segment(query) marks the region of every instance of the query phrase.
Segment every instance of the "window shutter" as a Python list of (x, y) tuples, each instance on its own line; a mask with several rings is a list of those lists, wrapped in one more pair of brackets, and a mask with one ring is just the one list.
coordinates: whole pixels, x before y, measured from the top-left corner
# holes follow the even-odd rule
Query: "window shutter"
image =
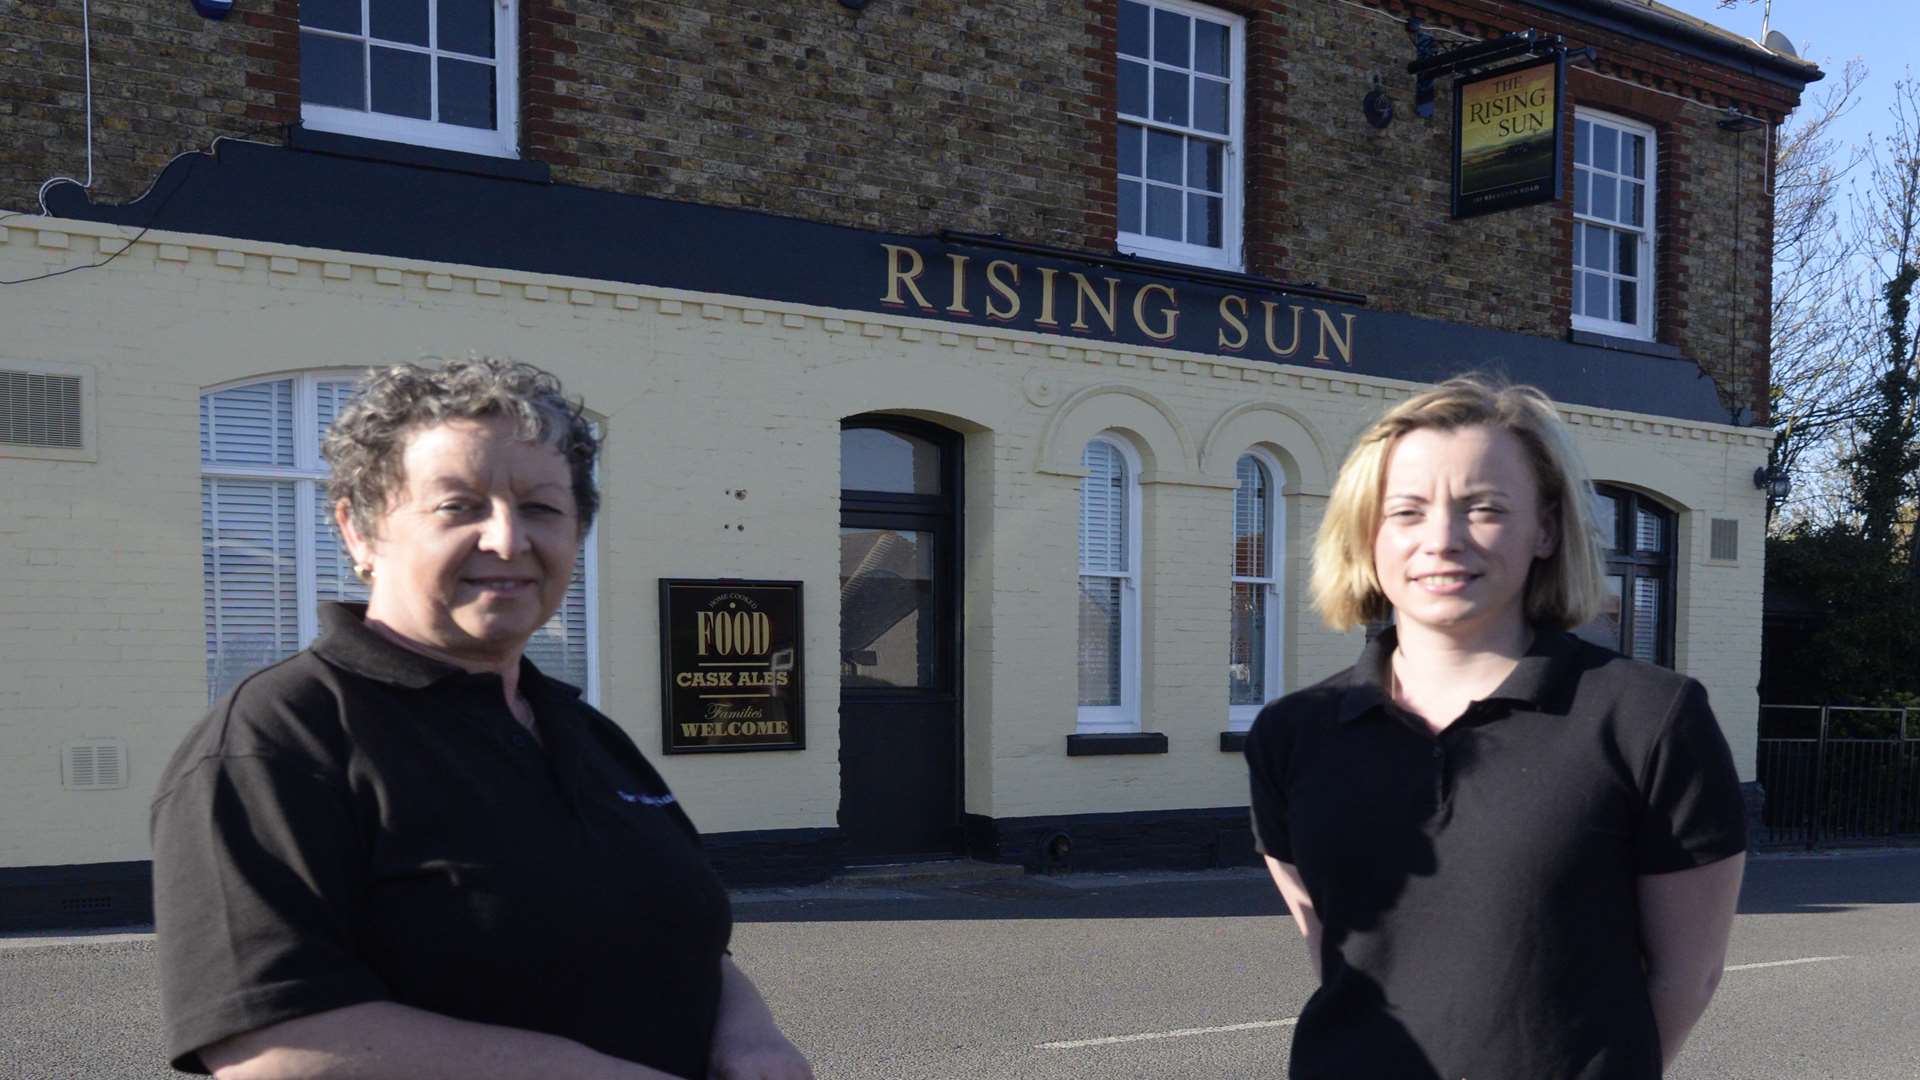
[(293, 380), (278, 380), (234, 388), (201, 396), (201, 450), (203, 463), (263, 467), (290, 467), (294, 466)]
[(576, 557), (572, 578), (565, 599), (557, 612), (527, 643), (525, 654), (543, 673), (585, 690), (588, 677), (587, 603), (584, 556)]
[(1083, 455), (1083, 466), (1089, 471), (1081, 486), (1080, 556), (1083, 570), (1097, 572), (1127, 572), (1127, 526), (1128, 491), (1125, 460), (1118, 449), (1107, 443), (1096, 441), (1088, 444)]
[(1268, 560), (1266, 531), (1268, 498), (1266, 471), (1252, 455), (1240, 457), (1236, 470), (1238, 483), (1234, 500), (1233, 543), (1232, 562), (1234, 576), (1266, 577)]
[(206, 610), (209, 698), (217, 699), (250, 672), (293, 654), (299, 647), (295, 482), (203, 477), (203, 573)]

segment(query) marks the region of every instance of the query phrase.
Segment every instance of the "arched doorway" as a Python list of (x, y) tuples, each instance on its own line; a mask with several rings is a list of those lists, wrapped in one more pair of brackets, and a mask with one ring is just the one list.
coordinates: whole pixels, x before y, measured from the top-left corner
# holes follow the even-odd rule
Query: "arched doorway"
[(839, 821), (850, 861), (857, 863), (954, 854), (961, 846), (959, 623), (960, 439), (955, 433), (928, 423), (881, 414), (846, 419), (842, 427), (840, 727), (841, 798)]

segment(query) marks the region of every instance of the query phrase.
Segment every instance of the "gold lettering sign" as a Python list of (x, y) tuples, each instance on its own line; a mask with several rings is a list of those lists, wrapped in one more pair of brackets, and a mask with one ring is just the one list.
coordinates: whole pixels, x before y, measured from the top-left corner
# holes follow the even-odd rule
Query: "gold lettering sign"
[[(1358, 346), (1356, 315), (1315, 305), (1258, 299), (1236, 294), (1219, 295), (1197, 286), (1184, 287), (1204, 297), (1194, 305), (1203, 325), (1188, 328), (1181, 290), (1163, 282), (1026, 265), (1008, 258), (977, 259), (954, 251), (933, 256), (903, 245), (882, 243), (886, 265), (881, 304), (932, 317), (974, 318), (978, 312), (999, 323), (1020, 323), (1044, 332), (1060, 332), (1062, 308), (1072, 305), (1068, 329), (1080, 335), (1120, 339), (1123, 332), (1175, 348), (1224, 352), (1256, 359), (1353, 367)], [(720, 634), (745, 634), (749, 628), (723, 627), (716, 621), (696, 625), (698, 647), (722, 649)], [(946, 299), (937, 307), (928, 294)]]
[[(661, 580), (661, 623), (663, 727), (664, 751), (670, 754), (727, 750), (799, 749), (804, 747), (800, 582)], [(912, 259), (890, 251), (892, 286), (917, 295), (914, 279), (922, 272), (918, 254), (902, 248)]]

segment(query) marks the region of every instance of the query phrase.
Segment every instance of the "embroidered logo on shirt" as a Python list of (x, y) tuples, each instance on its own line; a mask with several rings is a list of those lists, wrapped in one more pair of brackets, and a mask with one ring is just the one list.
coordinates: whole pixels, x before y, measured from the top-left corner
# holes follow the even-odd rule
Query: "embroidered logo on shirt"
[(675, 796), (670, 793), (661, 795), (651, 795), (643, 793), (636, 793), (616, 788), (616, 794), (624, 801), (631, 804), (638, 804), (653, 807), (667, 806), (676, 802)]

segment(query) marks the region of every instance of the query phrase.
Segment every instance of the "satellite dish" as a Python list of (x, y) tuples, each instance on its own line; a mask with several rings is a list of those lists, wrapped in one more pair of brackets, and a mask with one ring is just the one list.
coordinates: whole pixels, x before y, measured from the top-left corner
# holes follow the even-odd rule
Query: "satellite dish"
[(1776, 30), (1770, 30), (1765, 35), (1764, 46), (1771, 51), (1793, 57), (1798, 58), (1797, 52), (1792, 42), (1782, 33)]

